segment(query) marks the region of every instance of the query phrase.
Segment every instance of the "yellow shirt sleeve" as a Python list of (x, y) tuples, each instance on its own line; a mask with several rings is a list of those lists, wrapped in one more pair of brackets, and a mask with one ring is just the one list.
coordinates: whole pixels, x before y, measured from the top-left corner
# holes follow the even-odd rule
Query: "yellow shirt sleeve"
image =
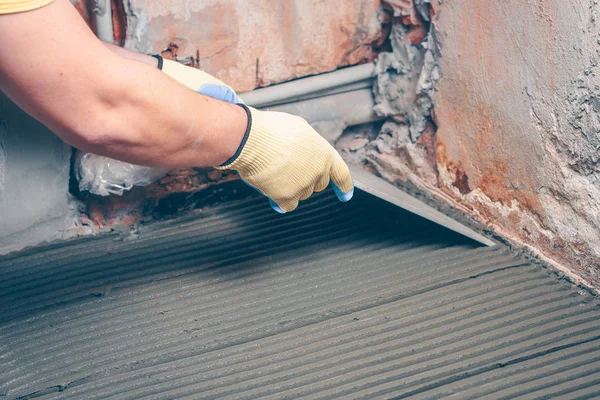
[(21, 12), (35, 9), (40, 8), (52, 2), (54, 0), (0, 0), (0, 14), (5, 14)]

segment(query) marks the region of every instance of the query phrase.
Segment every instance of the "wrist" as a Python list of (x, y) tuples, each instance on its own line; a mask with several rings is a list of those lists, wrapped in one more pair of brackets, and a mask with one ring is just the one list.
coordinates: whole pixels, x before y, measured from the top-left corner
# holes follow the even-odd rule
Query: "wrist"
[(161, 55), (155, 54), (150, 56), (156, 60), (156, 64), (154, 65), (157, 69), (162, 70), (163, 68), (163, 58)]
[(219, 164), (218, 168), (223, 169), (228, 169), (240, 156), (242, 151), (248, 140), (252, 126), (252, 114), (249, 108), (244, 104), (240, 103), (236, 105), (243, 109), (243, 110), (246, 115), (246, 127), (243, 134), (241, 139), (234, 153), (223, 163)]
[(232, 111), (232, 116), (228, 125), (231, 127), (231, 133), (224, 137), (218, 138), (220, 145), (219, 155), (215, 159), (216, 168), (221, 170), (229, 168), (235, 161), (239, 159), (241, 153), (248, 139), (252, 123), (252, 117), (250, 111), (245, 105), (237, 104), (227, 104), (228, 108)]

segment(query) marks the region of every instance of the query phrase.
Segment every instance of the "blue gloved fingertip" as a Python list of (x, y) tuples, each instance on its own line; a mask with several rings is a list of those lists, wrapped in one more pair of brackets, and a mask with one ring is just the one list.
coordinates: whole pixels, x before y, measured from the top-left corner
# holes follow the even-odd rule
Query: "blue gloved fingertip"
[(269, 202), (272, 208), (272, 209), (281, 214), (285, 214), (286, 212), (279, 207), (274, 201), (269, 198)]
[[(286, 212), (282, 209), (271, 199), (267, 197), (270, 205), (274, 211), (281, 214), (285, 214)], [(247, 185), (262, 195), (266, 197), (262, 191), (252, 185), (251, 185), (243, 179), (242, 179), (240, 175), (240, 179)], [(239, 177), (239, 172), (236, 171), (238, 175)]]
[(341, 202), (346, 202), (352, 199), (354, 192), (354, 184), (352, 188), (349, 192), (344, 192), (333, 182), (331, 182), (334, 192), (338, 198)]
[(209, 83), (201, 86), (197, 91), (199, 93), (213, 98), (231, 103), (238, 104), (243, 102), (232, 90), (225, 86), (217, 84)]

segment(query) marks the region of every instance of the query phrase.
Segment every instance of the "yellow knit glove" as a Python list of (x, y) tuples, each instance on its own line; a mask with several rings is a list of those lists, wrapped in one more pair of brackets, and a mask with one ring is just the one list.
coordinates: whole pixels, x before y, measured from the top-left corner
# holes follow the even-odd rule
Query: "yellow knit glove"
[(183, 65), (175, 61), (164, 59), (161, 56), (155, 55), (158, 61), (158, 67), (166, 74), (180, 83), (193, 90), (201, 94), (232, 103), (242, 103), (242, 100), (238, 97), (233, 89), (220, 80), (201, 70)]
[(298, 206), (298, 202), (307, 198), (314, 192), (319, 192), (325, 189), (331, 180), (334, 191), (341, 201), (349, 201), (353, 194), (353, 183), (348, 167), (334, 148), (322, 137), (301, 117), (279, 112), (260, 111), (250, 107), (243, 106), (248, 113), (248, 128), (237, 152), (229, 161), (215, 168), (237, 170), (241, 178), (250, 185), (256, 188), (269, 198), (274, 209), (282, 213), (292, 211)]

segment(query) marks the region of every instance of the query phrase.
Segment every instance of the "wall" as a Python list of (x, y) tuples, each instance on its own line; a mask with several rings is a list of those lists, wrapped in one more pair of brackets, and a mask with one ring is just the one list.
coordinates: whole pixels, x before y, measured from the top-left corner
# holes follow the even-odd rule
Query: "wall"
[(579, 274), (596, 287), (600, 285), (600, 116), (600, 31), (597, 18), (600, 7), (595, 0), (538, 0), (525, 2), (520, 0), (454, 0), (441, 5), (437, 25), (442, 43), (441, 65), (444, 76), (440, 83), (436, 111), (438, 125), (436, 155), (441, 187), (468, 206), (483, 220), (492, 222), (510, 237), (539, 249), (542, 253)]
[(381, 41), (381, 26), (378, 0), (246, 0), (131, 0), (124, 3), (127, 17), (125, 47), (148, 53), (158, 53), (201, 68), (225, 81), (240, 92), (249, 91), (257, 87), (285, 81), (299, 77), (333, 70), (339, 67), (372, 60), (376, 54), (373, 48)]
[(77, 205), (69, 194), (69, 175), (71, 148), (59, 139), (54, 134), (22, 111), (0, 92), (0, 254), (19, 249), (26, 246), (75, 234), (80, 228), (77, 219), (78, 212)]
[(600, 289), (600, 46), (600, 33), (597, 16), (600, 7), (595, 0), (574, 0), (567, 2), (555, 0), (478, 0), (428, 1), (388, 0), (395, 12), (391, 37), (392, 50), (378, 56), (379, 77), (375, 89), (376, 111), (390, 118), (375, 133), (370, 129), (351, 129), (337, 144), (346, 159), (361, 162), (388, 180), (441, 200), (472, 216), (516, 245), (525, 247), (584, 285)]

